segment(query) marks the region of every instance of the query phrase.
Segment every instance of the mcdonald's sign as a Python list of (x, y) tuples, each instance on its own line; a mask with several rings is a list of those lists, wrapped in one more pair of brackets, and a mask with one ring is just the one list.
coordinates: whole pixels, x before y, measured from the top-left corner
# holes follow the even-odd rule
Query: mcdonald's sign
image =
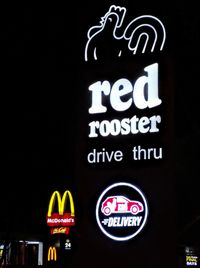
[(57, 252), (55, 247), (50, 246), (48, 250), (48, 261), (57, 261)]
[[(52, 195), (51, 196), (48, 209), (47, 218), (46, 216), (47, 221), (47, 225), (51, 227), (57, 227), (70, 226), (74, 226), (75, 224), (75, 211), (73, 198), (71, 192), (68, 190), (66, 190), (63, 195), (62, 197), (59, 191), (54, 191)], [(70, 212), (65, 212), (68, 199), (70, 207), (69, 205)], [(57, 199), (57, 205), (58, 207), (56, 212), (54, 212), (55, 210), (55, 205)]]

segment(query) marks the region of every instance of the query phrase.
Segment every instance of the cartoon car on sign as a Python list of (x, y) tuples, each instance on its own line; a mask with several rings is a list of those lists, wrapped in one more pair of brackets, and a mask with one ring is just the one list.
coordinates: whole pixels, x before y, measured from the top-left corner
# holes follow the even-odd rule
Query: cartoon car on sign
[(143, 205), (141, 202), (137, 201), (130, 200), (127, 198), (123, 196), (109, 196), (111, 197), (107, 197), (103, 203), (102, 202), (101, 210), (103, 214), (107, 216), (111, 214), (112, 213), (131, 213), (134, 215), (138, 214), (138, 213), (143, 211)]

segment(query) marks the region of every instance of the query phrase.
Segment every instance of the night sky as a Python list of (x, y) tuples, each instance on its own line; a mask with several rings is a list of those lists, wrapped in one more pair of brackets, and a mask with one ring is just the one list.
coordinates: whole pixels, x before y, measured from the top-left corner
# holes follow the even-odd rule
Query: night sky
[[(79, 91), (83, 50), (82, 44), (84, 37), (85, 25), (92, 25), (96, 18), (96, 12), (100, 16), (105, 9), (101, 0), (100, 3), (87, 4), (78, 8), (70, 7), (56, 3), (41, 7), (36, 5), (16, 4), (0, 8), (0, 38), (1, 50), (0, 54), (1, 110), (1, 157), (1, 189), (0, 200), (1, 208), (0, 233), (31, 232), (35, 233), (46, 231), (45, 217), (50, 195), (54, 189), (62, 190), (65, 185), (72, 190), (76, 189), (77, 155), (79, 151), (77, 144), (79, 137), (79, 125), (81, 118), (80, 93)], [(200, 209), (199, 180), (199, 154), (200, 142), (199, 95), (200, 25), (200, 16), (196, 14), (195, 6), (189, 7), (182, 2), (168, 8), (168, 3), (151, 6), (134, 5), (134, 15), (151, 13), (160, 16), (168, 27), (168, 45), (171, 55), (174, 91), (174, 120), (173, 139), (175, 156), (174, 165), (174, 171), (176, 180), (177, 214), (177, 231), (178, 237), (188, 225), (198, 217)], [(131, 1), (126, 1), (127, 10), (131, 8)], [(70, 16), (74, 16), (73, 22)]]

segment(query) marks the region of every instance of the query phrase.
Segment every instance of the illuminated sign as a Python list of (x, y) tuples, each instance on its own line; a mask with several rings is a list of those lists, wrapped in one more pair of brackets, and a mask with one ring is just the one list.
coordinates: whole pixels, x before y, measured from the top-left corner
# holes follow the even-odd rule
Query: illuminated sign
[[(87, 39), (84, 52), (84, 59), (88, 67), (91, 61), (97, 62), (96, 66), (95, 77), (87, 86), (89, 94), (88, 115), (88, 126), (87, 135), (90, 140), (90, 144), (98, 139), (105, 140), (112, 138), (121, 138), (133, 136), (140, 136), (142, 140), (146, 136), (158, 137), (162, 133), (163, 123), (163, 95), (160, 94), (161, 91), (159, 81), (161, 81), (162, 67), (159, 61), (156, 58), (151, 64), (148, 60), (146, 64), (143, 57), (142, 62), (138, 64), (138, 55), (148, 55), (162, 51), (166, 41), (166, 30), (161, 20), (155, 16), (149, 15), (142, 15), (133, 19), (128, 20), (126, 17), (126, 8), (121, 6), (111, 5), (98, 24), (90, 27), (87, 33)], [(104, 145), (100, 148), (95, 148), (96, 145), (87, 152), (87, 163), (92, 164), (102, 163), (121, 162), (126, 158), (125, 153), (123, 149), (110, 150)], [(143, 146), (144, 142), (140, 144), (135, 144), (130, 148), (131, 152), (127, 157), (134, 161), (153, 160), (161, 160), (164, 154), (161, 146)], [(116, 68), (117, 76), (106, 75), (105, 70), (98, 69), (98, 65), (101, 69), (101, 63), (108, 59), (113, 50), (112, 63), (114, 58), (124, 72), (120, 74)], [(126, 65), (123, 69), (121, 60), (128, 55), (133, 56), (137, 54), (136, 61), (133, 61), (133, 72), (130, 65), (128, 73), (126, 73)], [(114, 42), (110, 42), (106, 47), (102, 45), (106, 42), (107, 33)], [(108, 49), (109, 53), (103, 52)]]
[(157, 17), (149, 15), (144, 15), (137, 17), (131, 21), (127, 25), (123, 25), (126, 12), (126, 8), (118, 6), (112, 5), (109, 9), (103, 17), (102, 15), (99, 25), (94, 26), (89, 29), (87, 35), (88, 39), (85, 48), (85, 61), (94, 60), (98, 60), (103, 53), (104, 48), (99, 45), (98, 40), (107, 29), (107, 27), (112, 28), (112, 36), (116, 44), (123, 40), (126, 44), (126, 47), (111, 51), (117, 57), (121, 57), (125, 52), (129, 51), (130, 55), (134, 55), (138, 53), (153, 52), (157, 49), (161, 51), (165, 43), (166, 37), (165, 27), (161, 21)]
[[(158, 63), (154, 63), (144, 68), (145, 74), (137, 78), (133, 86), (129, 80), (124, 78), (119, 79), (111, 86), (110, 82), (106, 80), (102, 81), (98, 81), (89, 86), (89, 90), (91, 93), (91, 105), (88, 111), (91, 116), (95, 116), (95, 120), (88, 122), (89, 130), (88, 138), (92, 139), (99, 138), (105, 138), (109, 136), (113, 137), (130, 135), (149, 134), (159, 133), (162, 119), (160, 114), (156, 113), (154, 109), (163, 103), (159, 96), (158, 83)], [(104, 147), (101, 151), (97, 151), (95, 148), (87, 154), (87, 162), (91, 164), (103, 162), (111, 162), (113, 161), (118, 162), (122, 161), (124, 156), (123, 151), (119, 150), (108, 152)], [(132, 147), (132, 159), (137, 160), (156, 159), (154, 160), (162, 159), (163, 153), (162, 147), (156, 148), (151, 147), (149, 148), (145, 148), (140, 145)], [(108, 108), (105, 104), (105, 99), (109, 99), (109, 109), (113, 110), (119, 114), (131, 108), (131, 114), (132, 112), (132, 105), (139, 110), (148, 110), (148, 115), (142, 116), (138, 116), (135, 112), (130, 117), (116, 118), (112, 119), (109, 114), (109, 121), (105, 117), (101, 120), (97, 120), (96, 114), (104, 114), (107, 112)]]
[(71, 250), (72, 245), (70, 239), (66, 239), (65, 246), (65, 250)]
[[(144, 68), (146, 75), (139, 77), (136, 81), (134, 87), (128, 79), (123, 78), (118, 80), (114, 83), (112, 87), (108, 81), (98, 81), (88, 87), (92, 94), (92, 103), (88, 113), (93, 114), (104, 113), (107, 111), (107, 107), (102, 104), (103, 97), (109, 96), (110, 100), (110, 104), (113, 109), (118, 112), (123, 112), (130, 108), (133, 103), (139, 109), (153, 108), (161, 104), (162, 102), (158, 95), (158, 65), (159, 64), (155, 63)], [(159, 124), (161, 121), (161, 115), (153, 115), (149, 118), (145, 116), (139, 118), (135, 115), (131, 118), (125, 118), (121, 120), (116, 119), (109, 121), (104, 119), (102, 122), (96, 121), (92, 121), (89, 125), (89, 138), (95, 138), (101, 136), (105, 137), (109, 135), (115, 136), (119, 135), (123, 135), (143, 133), (153, 133), (159, 131)], [(126, 101), (124, 101), (124, 96), (128, 97)]]
[(100, 196), (97, 202), (96, 209), (96, 218), (98, 225), (103, 233), (108, 237), (114, 240), (123, 241), (131, 239), (140, 233), (144, 227), (146, 223), (148, 214), (148, 210), (146, 198), (139, 188), (129, 183), (121, 182), (112, 185), (105, 189)]
[(186, 266), (197, 266), (198, 264), (198, 257), (193, 255), (186, 255)]
[[(74, 203), (72, 195), (70, 191), (66, 190), (61, 198), (61, 194), (57, 191), (54, 191), (50, 199), (47, 216), (46, 218), (47, 222), (47, 225), (54, 228), (50, 229), (52, 234), (59, 233), (63, 233), (68, 234), (70, 229), (65, 227), (75, 226), (75, 212)], [(70, 212), (65, 212), (67, 203), (69, 201), (70, 208)], [(58, 212), (54, 212), (55, 208), (55, 203), (57, 199)]]
[(57, 261), (57, 252), (55, 247), (50, 246), (48, 250), (48, 258), (47, 256), (48, 261)]
[(51, 234), (60, 234), (58, 233), (62, 234), (61, 233), (65, 234), (69, 234), (69, 229), (70, 231), (69, 227), (54, 227), (56, 228), (51, 228)]
[(4, 244), (1, 244), (0, 247), (0, 257), (4, 256), (3, 255), (4, 248)]

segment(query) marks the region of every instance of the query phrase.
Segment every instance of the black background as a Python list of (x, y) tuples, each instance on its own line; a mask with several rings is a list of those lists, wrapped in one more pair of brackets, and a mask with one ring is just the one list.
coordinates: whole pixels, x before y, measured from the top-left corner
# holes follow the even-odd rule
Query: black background
[[(0, 233), (38, 233), (47, 232), (45, 219), (50, 193), (56, 188), (61, 190), (66, 187), (76, 191), (77, 158), (78, 150), (77, 146), (81, 107), (79, 87), (79, 83), (83, 52), (83, 47), (79, 44), (84, 44), (86, 30), (104, 14), (109, 4), (101, 2), (97, 3), (87, 4), (81, 6), (58, 4), (49, 4), (45, 6), (22, 4), (13, 4), (2, 6), (0, 12), (1, 16), (0, 35), (1, 45), (0, 62), (1, 70), (0, 74), (1, 88), (1, 156), (1, 191), (0, 198), (1, 210)], [(186, 238), (185, 229), (199, 217), (199, 184), (198, 180), (199, 130), (199, 52), (200, 30), (199, 15), (195, 13), (195, 6), (188, 6), (182, 3), (175, 3), (171, 6), (166, 3), (149, 5), (145, 3), (137, 4), (128, 1), (121, 3), (116, 3), (127, 7), (127, 10), (134, 9), (133, 15), (144, 14), (152, 14), (161, 18), (168, 29), (168, 47), (171, 52), (173, 67), (174, 91), (174, 136), (175, 168), (177, 207), (177, 231), (178, 243), (182, 243)], [(189, 235), (189, 243), (194, 243), (198, 240), (199, 234), (195, 233)]]

